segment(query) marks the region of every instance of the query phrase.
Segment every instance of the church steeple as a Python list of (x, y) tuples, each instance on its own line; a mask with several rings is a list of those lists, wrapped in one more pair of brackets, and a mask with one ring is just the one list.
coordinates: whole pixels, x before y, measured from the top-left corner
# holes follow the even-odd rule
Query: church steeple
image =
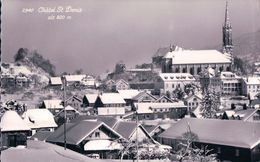
[(230, 70), (233, 71), (234, 69), (234, 62), (233, 51), (232, 34), (232, 28), (231, 23), (229, 18), (228, 1), (228, 0), (226, 2), (225, 19), (225, 21), (223, 25), (222, 32), (223, 30), (223, 46), (222, 50), (224, 50), (221, 52), (229, 54), (230, 58), (231, 64)]
[(224, 22), (222, 30), (223, 30), (223, 53), (227, 53), (232, 54), (233, 52), (232, 36), (232, 28), (229, 18), (228, 2), (227, 0), (226, 3), (225, 18), (225, 22)]

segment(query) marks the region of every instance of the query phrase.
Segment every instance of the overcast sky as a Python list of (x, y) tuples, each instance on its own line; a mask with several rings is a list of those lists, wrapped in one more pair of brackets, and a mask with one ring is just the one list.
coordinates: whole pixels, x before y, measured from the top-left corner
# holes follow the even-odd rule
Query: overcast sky
[[(87, 73), (98, 74), (104, 72), (108, 69), (112, 70), (116, 62), (123, 60), (129, 67), (142, 62), (151, 62), (151, 58), (159, 47), (169, 46), (171, 43), (188, 49), (203, 49), (221, 44), (222, 34), (222, 25), (224, 20), (225, 0), (75, 0), (71, 1), (67, 0), (4, 0), (2, 6), (2, 49), (3, 61), (12, 61), (14, 55), (20, 47), (24, 47), (34, 50), (36, 50), (54, 63), (58, 72), (66, 71), (71, 72), (81, 68)], [(260, 29), (260, 0), (230, 0), (229, 6), (230, 10), (230, 17), (233, 28), (233, 38), (241, 36), (242, 34), (254, 32)], [(71, 16), (72, 20), (48, 20), (48, 16), (53, 15), (57, 15), (57, 13), (38, 13), (38, 8), (43, 7), (48, 7), (53, 8), (58, 6), (65, 7), (69, 6), (82, 9), (82, 13), (62, 13), (60, 15)], [(22, 13), (23, 8), (34, 8), (34, 13)]]

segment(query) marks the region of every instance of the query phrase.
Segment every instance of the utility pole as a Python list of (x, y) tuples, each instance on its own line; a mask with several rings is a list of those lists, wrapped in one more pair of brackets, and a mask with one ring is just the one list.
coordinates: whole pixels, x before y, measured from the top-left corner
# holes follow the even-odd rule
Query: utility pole
[(65, 110), (66, 106), (66, 88), (67, 84), (66, 81), (65, 76), (62, 77), (63, 83), (63, 98), (64, 112), (64, 149), (65, 151), (67, 146), (66, 145), (66, 127), (67, 119), (66, 108)]
[(139, 155), (138, 148), (139, 150), (138, 143), (138, 115), (137, 111), (138, 107), (137, 106), (136, 113), (136, 153), (137, 155), (136, 156), (137, 160), (136, 158), (137, 162), (139, 161)]

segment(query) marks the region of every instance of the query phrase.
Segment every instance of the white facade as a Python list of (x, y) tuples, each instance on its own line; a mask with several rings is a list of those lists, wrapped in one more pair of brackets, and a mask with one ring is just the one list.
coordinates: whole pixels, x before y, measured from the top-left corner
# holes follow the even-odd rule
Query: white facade
[(120, 116), (125, 115), (125, 107), (100, 107), (96, 110), (98, 110), (98, 115), (103, 116)]
[(242, 78), (238, 76), (231, 72), (221, 72), (220, 76), (221, 84), (222, 94), (227, 95), (240, 95), (242, 91), (241, 78), (242, 80)]
[(216, 50), (183, 50), (181, 51), (175, 51), (169, 52), (164, 56), (163, 60), (163, 66), (162, 71), (165, 73), (189, 73), (193, 75), (198, 74), (204, 69), (209, 67), (209, 66), (219, 71), (230, 71), (231, 69), (231, 58), (229, 54), (219, 52)]
[(255, 77), (251, 77), (243, 78), (242, 82), (242, 86), (243, 90), (241, 91), (243, 91), (243, 95), (248, 96), (250, 96), (251, 99), (254, 99), (256, 94), (260, 92), (260, 79), (259, 75), (258, 77), (253, 76)]
[(155, 83), (155, 87), (156, 89), (160, 89), (162, 93), (166, 93), (168, 90), (171, 94), (176, 88), (181, 88), (183, 90), (185, 86), (185, 85), (194, 83), (196, 81), (194, 77), (190, 74), (188, 73), (160, 73), (158, 77), (156, 78)]

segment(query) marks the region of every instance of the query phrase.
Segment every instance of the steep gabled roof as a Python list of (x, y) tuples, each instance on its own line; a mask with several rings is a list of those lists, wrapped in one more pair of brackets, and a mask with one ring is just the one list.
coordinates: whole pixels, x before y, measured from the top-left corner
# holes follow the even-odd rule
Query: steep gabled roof
[(85, 96), (84, 96), (88, 101), (90, 103), (95, 103), (96, 100), (98, 96), (98, 94), (85, 94)]
[(125, 83), (123, 84), (129, 85), (129, 83), (123, 79), (118, 79), (120, 80), (117, 80), (115, 84), (116, 84), (116, 85), (120, 83)]
[(208, 119), (184, 118), (171, 127), (158, 136), (162, 138), (177, 139), (182, 139), (183, 133), (187, 132), (188, 124), (194, 134), (195, 133), (198, 137), (197, 142), (207, 143), (214, 144), (230, 146), (237, 147), (248, 148), (252, 149), (258, 144), (260, 143), (260, 124), (252, 122), (246, 122), (238, 120), (230, 120)]
[(43, 128), (50, 128), (57, 127), (57, 124), (55, 123), (53, 114), (47, 109), (28, 109), (27, 111), (23, 113), (23, 119), (26, 124), (32, 129)]
[(1, 128), (1, 132), (16, 131), (29, 131), (30, 129), (30, 128), (22, 119), (17, 113), (16, 111), (8, 110), (10, 111), (6, 111), (3, 115), (1, 119), (0, 128)]
[[(76, 123), (67, 123), (66, 136), (67, 142), (68, 144), (77, 145), (81, 142), (93, 132), (102, 126), (106, 127), (109, 130), (115, 135), (119, 137), (119, 138), (122, 137), (121, 135), (116, 132), (111, 128), (104, 123), (99, 121), (88, 121), (84, 120)], [(48, 137), (46, 141), (50, 142), (59, 143), (64, 143), (64, 125), (62, 125), (52, 134)]]
[(73, 95), (71, 96), (65, 100), (67, 101), (73, 99), (77, 100), (78, 102), (82, 102), (82, 100), (79, 96), (75, 95)]
[[(126, 139), (129, 140), (132, 136), (136, 130), (137, 124), (136, 122), (128, 121), (121, 121), (117, 122), (117, 123), (113, 129), (120, 134)], [(142, 129), (145, 134), (146, 134), (148, 138), (152, 139), (152, 138), (142, 125), (139, 123), (138, 122), (138, 127)]]
[(118, 121), (119, 123), (119, 120), (113, 117), (105, 116), (99, 116), (98, 115), (97, 120), (103, 122), (109, 126), (109, 127), (114, 128), (117, 123)]
[(145, 91), (143, 91), (141, 92), (134, 97), (132, 99), (136, 101), (142, 100), (145, 96), (146, 96), (150, 97), (153, 101), (157, 100), (157, 98), (151, 94)]
[(62, 109), (63, 108), (62, 101), (62, 100), (57, 99), (53, 99), (51, 100), (44, 100), (43, 102), (45, 106), (45, 108), (50, 109)]
[(159, 103), (157, 102), (160, 102), (160, 100), (165, 99), (169, 102), (173, 103), (174, 101), (166, 96), (167, 95), (164, 95), (162, 96), (155, 101), (155, 102)]

